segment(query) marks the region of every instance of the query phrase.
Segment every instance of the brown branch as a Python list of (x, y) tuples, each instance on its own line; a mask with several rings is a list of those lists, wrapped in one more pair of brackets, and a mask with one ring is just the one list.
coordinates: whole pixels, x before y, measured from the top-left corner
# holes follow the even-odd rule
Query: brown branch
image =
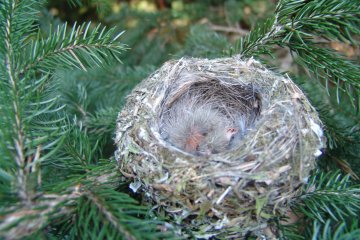
[(47, 194), (42, 196), (41, 200), (34, 204), (30, 207), (25, 205), (24, 207), (19, 208), (15, 211), (1, 217), (2, 221), (0, 225), (0, 238), (5, 240), (16, 239), (20, 239), (24, 237), (28, 236), (38, 231), (47, 225), (50, 218), (58, 217), (67, 214), (71, 213), (74, 209), (63, 205), (72, 203), (83, 194), (79, 192), (79, 186), (74, 188), (71, 194), (58, 195), (54, 194)]
[(17, 180), (18, 194), (20, 198), (23, 202), (29, 202), (29, 198), (26, 189), (26, 177), (24, 169), (25, 167), (24, 141), (24, 135), (22, 129), (20, 109), (19, 97), (16, 80), (17, 81), (12, 64), (13, 58), (13, 53), (11, 41), (11, 33), (12, 23), (11, 19), (12, 19), (11, 13), (14, 12), (17, 6), (15, 0), (11, 5), (11, 9), (7, 17), (5, 29), (5, 45), (6, 51), (5, 60), (5, 64), (7, 71), (12, 92), (13, 92), (13, 108), (15, 116), (15, 122), (14, 127), (16, 134), (14, 141), (14, 145), (16, 152), (14, 157), (17, 167)]
[(242, 36), (244, 36), (249, 33), (249, 31), (244, 29), (232, 27), (222, 26), (213, 24), (209, 24), (210, 29), (211, 29), (215, 31), (225, 32), (230, 33), (234, 33), (238, 34)]

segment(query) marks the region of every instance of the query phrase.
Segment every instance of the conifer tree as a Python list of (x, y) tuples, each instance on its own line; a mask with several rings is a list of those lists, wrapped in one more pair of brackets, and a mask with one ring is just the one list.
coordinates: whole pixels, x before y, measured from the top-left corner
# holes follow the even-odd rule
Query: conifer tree
[[(137, 196), (132, 195), (113, 157), (114, 147), (112, 140), (117, 115), (127, 95), (135, 85), (168, 59), (175, 57), (190, 56), (211, 58), (232, 56), (238, 54), (244, 57), (254, 57), (279, 72), (281, 62), (275, 60), (277, 51), (287, 51), (295, 63), (288, 73), (305, 92), (318, 111), (325, 126), (325, 132), (328, 140), (327, 147), (307, 185), (301, 189), (302, 194), (290, 203), (291, 211), (297, 215), (298, 222), (290, 225), (283, 223), (288, 216), (278, 216), (274, 221), (278, 223), (280, 237), (286, 239), (360, 239), (360, 224), (356, 217), (360, 215), (360, 188), (359, 183), (360, 161), (360, 85), (358, 56), (347, 57), (334, 50), (333, 44), (346, 45), (358, 50), (360, 27), (360, 2), (355, 0), (279, 0), (272, 16), (263, 22), (253, 26), (250, 32), (238, 28), (220, 27), (223, 21), (208, 16), (210, 23), (203, 24), (200, 20), (204, 18), (209, 4), (224, 6), (227, 22), (238, 21), (243, 13), (236, 11), (253, 1), (227, 1), (219, 3), (215, 1), (195, 1), (179, 6), (171, 5), (172, 10), (165, 10), (154, 13), (137, 12), (125, 4), (121, 11), (107, 17), (104, 13), (110, 11), (112, 0), (98, 0), (86, 1), (68, 0), (68, 4), (73, 7), (85, 4), (96, 5), (108, 27), (90, 22), (69, 24), (49, 16), (44, 0), (0, 0), (0, 239), (166, 239), (192, 237), (190, 232), (177, 237), (176, 230), (181, 229), (174, 221), (151, 211), (151, 206), (143, 206)], [(161, 22), (179, 19), (185, 16), (196, 25), (178, 30), (172, 25), (162, 32)], [(147, 19), (124, 34), (120, 20), (130, 16), (134, 19)], [(181, 40), (175, 39), (176, 35), (181, 35)], [(189, 31), (185, 37), (182, 31)]]

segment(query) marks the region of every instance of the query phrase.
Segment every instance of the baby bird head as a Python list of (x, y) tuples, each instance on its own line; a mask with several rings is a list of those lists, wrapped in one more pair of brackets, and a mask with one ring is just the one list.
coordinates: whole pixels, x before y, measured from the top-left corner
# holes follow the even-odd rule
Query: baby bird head
[(192, 154), (197, 155), (208, 155), (222, 152), (229, 149), (230, 143), (238, 131), (236, 127), (232, 126), (232, 122), (225, 116), (221, 113), (211, 104), (204, 103), (193, 99), (186, 98), (174, 104), (169, 110), (169, 116), (167, 120), (164, 124), (163, 131), (167, 136), (167, 140), (175, 146)]

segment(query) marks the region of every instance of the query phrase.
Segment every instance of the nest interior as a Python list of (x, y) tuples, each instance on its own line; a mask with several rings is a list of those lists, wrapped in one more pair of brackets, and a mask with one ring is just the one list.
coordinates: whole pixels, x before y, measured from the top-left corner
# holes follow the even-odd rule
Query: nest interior
[[(183, 85), (172, 94), (167, 97), (164, 101), (160, 116), (160, 133), (165, 140), (184, 151), (199, 156), (220, 153), (238, 146), (241, 144), (241, 140), (253, 124), (260, 112), (261, 106), (260, 94), (254, 88), (252, 84), (244, 85), (233, 83), (224, 84), (216, 79), (211, 80), (205, 79), (205, 81), (194, 81), (187, 85)], [(198, 75), (189, 73), (184, 76), (186, 82), (186, 78), (197, 79)]]
[(244, 229), (265, 223), (277, 211), (286, 211), (286, 206), (291, 198), (296, 196), (298, 187), (306, 181), (310, 171), (314, 168), (316, 159), (324, 145), (321, 123), (316, 112), (299, 88), (288, 78), (272, 72), (253, 59), (243, 59), (236, 57), (210, 60), (189, 58), (168, 62), (137, 86), (128, 97), (127, 103), (118, 116), (116, 138), (117, 149), (115, 156), (124, 175), (132, 180), (131, 188), (135, 191), (141, 191), (145, 197), (184, 223), (206, 222), (216, 229), (230, 227)]

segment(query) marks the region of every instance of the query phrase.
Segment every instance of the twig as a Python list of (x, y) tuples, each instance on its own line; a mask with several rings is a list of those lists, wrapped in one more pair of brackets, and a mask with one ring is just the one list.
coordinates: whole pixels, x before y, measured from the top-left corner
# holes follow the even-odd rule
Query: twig
[(0, 225), (0, 239), (20, 239), (30, 235), (36, 232), (48, 224), (49, 219), (70, 213), (72, 209), (65, 206), (67, 202), (67, 204), (74, 201), (83, 194), (79, 190), (79, 185), (73, 189), (71, 194), (55, 195), (57, 194), (49, 194), (43, 195), (42, 200), (35, 203), (30, 207), (25, 205), (25, 206), (14, 211), (2, 217), (3, 220)]
[(250, 32), (248, 30), (240, 29), (242, 28), (228, 27), (219, 25), (209, 24), (210, 29), (214, 30), (215, 31), (225, 32), (230, 33), (234, 33), (238, 34), (242, 36), (244, 36)]
[[(15, 116), (15, 124), (14, 128), (17, 134), (16, 138), (14, 139), (14, 143), (16, 151), (14, 158), (17, 165), (17, 180), (18, 194), (22, 201), (28, 203), (29, 199), (26, 189), (26, 175), (24, 171), (25, 163), (24, 146), (24, 142), (25, 138), (23, 132), (21, 118), (21, 113), (19, 99), (18, 89), (16, 75), (15, 77), (13, 66), (13, 50), (11, 44), (11, 37), (12, 19), (12, 15), (8, 13), (5, 29), (5, 46), (6, 50), (5, 63), (10, 83), (11, 89), (13, 93), (13, 103), (12, 103)], [(8, 12), (14, 12), (17, 6), (15, 0), (11, 5), (11, 10)]]

